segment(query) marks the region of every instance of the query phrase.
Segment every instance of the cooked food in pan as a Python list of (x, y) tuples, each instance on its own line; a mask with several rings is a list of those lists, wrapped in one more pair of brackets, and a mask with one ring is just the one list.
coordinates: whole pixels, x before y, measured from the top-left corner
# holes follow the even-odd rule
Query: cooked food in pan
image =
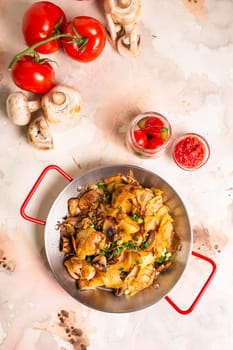
[(163, 192), (157, 188), (148, 188), (141, 185), (134, 177), (130, 171), (127, 176), (119, 174), (106, 178), (94, 184), (89, 184), (74, 198), (68, 199), (68, 215), (58, 225), (61, 236), (61, 249), (65, 256), (64, 264), (69, 274), (76, 280), (78, 288), (83, 290), (101, 287), (112, 289), (117, 296), (126, 295), (131, 296), (148, 287), (157, 284), (156, 280), (159, 274), (171, 268), (174, 256), (180, 245), (180, 240), (174, 229), (172, 216), (169, 211), (169, 207), (164, 203)]

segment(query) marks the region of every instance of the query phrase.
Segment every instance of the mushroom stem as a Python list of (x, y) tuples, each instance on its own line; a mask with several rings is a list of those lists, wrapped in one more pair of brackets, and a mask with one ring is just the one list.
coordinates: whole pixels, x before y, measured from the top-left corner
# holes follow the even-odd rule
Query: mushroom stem
[(137, 26), (136, 22), (139, 15), (141, 11), (141, 0), (104, 0), (104, 5), (105, 15), (107, 23), (107, 28), (112, 41), (113, 45), (118, 51), (122, 55), (129, 55), (134, 57), (138, 55), (140, 46), (140, 37), (136, 31)]
[(67, 99), (65, 94), (63, 93), (65, 92), (60, 91), (56, 91), (51, 94), (51, 102), (56, 105), (60, 106), (64, 104), (65, 103)]
[(75, 119), (78, 115), (80, 111), (80, 102), (81, 98), (78, 91), (72, 87), (65, 85), (60, 84), (60, 85), (55, 86), (42, 97), (41, 104), (42, 109), (44, 113), (45, 118), (50, 122), (55, 123), (59, 123)]
[(140, 36), (137, 34), (136, 29), (136, 25), (134, 25), (130, 31), (126, 34), (119, 38), (117, 42), (117, 48), (119, 53), (124, 56), (130, 56), (134, 57), (138, 55), (140, 46)]
[(123, 8), (127, 8), (130, 4), (130, 0), (118, 0), (119, 6)]
[(32, 113), (40, 109), (41, 105), (41, 100), (39, 99), (35, 100), (28, 101), (28, 107), (31, 113)]

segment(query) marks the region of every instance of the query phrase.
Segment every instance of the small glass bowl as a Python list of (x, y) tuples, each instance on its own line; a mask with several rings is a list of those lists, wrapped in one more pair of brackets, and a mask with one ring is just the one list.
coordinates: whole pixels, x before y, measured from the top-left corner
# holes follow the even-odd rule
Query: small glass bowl
[[(171, 126), (168, 120), (164, 116), (159, 113), (155, 112), (146, 112), (140, 114), (133, 118), (128, 127), (126, 135), (126, 144), (129, 150), (139, 157), (148, 159), (153, 158), (159, 157), (167, 148), (170, 142), (172, 131)], [(163, 131), (163, 143), (158, 145), (154, 148), (150, 148), (144, 147), (138, 143), (138, 142), (135, 138), (135, 131), (140, 130), (144, 132), (143, 124), (147, 118), (158, 118), (161, 122), (162, 126), (158, 127), (156, 126), (157, 129), (161, 128), (161, 135)], [(148, 143), (153, 137), (149, 135)]]
[(202, 167), (208, 160), (210, 156), (210, 148), (208, 143), (204, 137), (198, 134), (194, 133), (186, 133), (176, 138), (173, 144), (172, 149), (172, 155), (175, 162), (180, 168), (184, 170), (191, 171), (196, 170)]

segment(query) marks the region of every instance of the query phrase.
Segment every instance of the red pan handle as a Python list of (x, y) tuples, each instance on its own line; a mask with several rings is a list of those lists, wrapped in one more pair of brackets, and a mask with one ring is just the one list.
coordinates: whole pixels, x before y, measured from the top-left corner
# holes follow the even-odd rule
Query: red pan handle
[(58, 166), (56, 165), (49, 165), (43, 170), (33, 186), (29, 192), (20, 209), (20, 213), (21, 215), (24, 219), (40, 225), (45, 225), (46, 222), (43, 220), (38, 219), (34, 217), (30, 216), (26, 214), (25, 210), (31, 199), (34, 194), (38, 188), (40, 184), (46, 175), (50, 170), (55, 170), (58, 172), (68, 180), (69, 182), (73, 180), (73, 179), (71, 176)]
[(212, 270), (209, 276), (206, 281), (203, 285), (200, 291), (197, 296), (194, 300), (190, 307), (189, 307), (186, 309), (182, 309), (177, 305), (175, 303), (169, 296), (166, 296), (165, 298), (174, 309), (179, 313), (183, 315), (186, 315), (191, 313), (194, 309), (198, 303), (208, 287), (212, 280), (217, 270), (217, 267), (214, 261), (208, 257), (205, 256), (197, 252), (193, 251), (192, 250), (192, 255), (203, 260), (207, 262), (212, 265)]

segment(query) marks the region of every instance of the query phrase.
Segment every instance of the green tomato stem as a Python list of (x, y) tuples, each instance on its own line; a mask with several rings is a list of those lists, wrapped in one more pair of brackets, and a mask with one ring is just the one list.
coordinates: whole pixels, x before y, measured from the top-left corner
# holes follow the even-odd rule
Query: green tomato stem
[(76, 29), (74, 25), (72, 25), (72, 29), (75, 34), (75, 36), (73, 40), (73, 42), (78, 44), (80, 52), (81, 51), (86, 47), (88, 40), (88, 38), (84, 36), (81, 36)]
[(20, 60), (22, 56), (27, 55), (31, 55), (36, 57), (37, 61), (39, 61), (39, 54), (34, 50), (39, 46), (45, 44), (51, 41), (59, 39), (65, 37), (70, 38), (74, 40), (75, 38), (75, 37), (68, 33), (66, 34), (57, 34), (50, 37), (46, 39), (40, 41), (36, 43), (31, 46), (20, 52), (16, 55), (14, 57), (8, 66), (9, 71), (19, 59)]

